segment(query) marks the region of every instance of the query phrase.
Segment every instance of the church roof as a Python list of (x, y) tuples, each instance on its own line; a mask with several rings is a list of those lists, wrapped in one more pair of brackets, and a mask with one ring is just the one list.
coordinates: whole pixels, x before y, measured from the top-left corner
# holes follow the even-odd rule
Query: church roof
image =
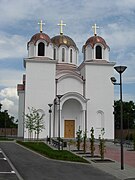
[(74, 48), (78, 48), (77, 47), (74, 41), (68, 36), (61, 34), (63, 35), (58, 35), (54, 37), (51, 39), (52, 43), (59, 47), (60, 45), (64, 45), (68, 47), (73, 46)]
[(50, 38), (47, 34), (41, 32), (39, 33), (38, 33), (32, 36), (31, 40), (28, 42), (28, 44), (32, 42), (33, 44), (34, 42), (34, 46), (35, 45), (37, 41), (41, 39), (41, 40), (45, 40), (47, 43), (51, 43), (51, 39)]
[(88, 39), (83, 47), (85, 48), (87, 45), (91, 45), (92, 48), (94, 48), (95, 44), (99, 43), (103, 45), (105, 49), (110, 47), (106, 44), (106, 42), (102, 37), (94, 35), (95, 36), (93, 36)]

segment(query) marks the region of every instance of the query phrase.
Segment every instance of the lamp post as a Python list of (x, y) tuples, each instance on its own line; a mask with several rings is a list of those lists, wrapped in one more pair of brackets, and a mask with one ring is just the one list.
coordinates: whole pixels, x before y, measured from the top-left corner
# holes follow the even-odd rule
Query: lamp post
[(120, 126), (120, 133), (121, 131), (120, 136), (121, 134), (120, 138), (121, 152), (121, 170), (125, 169), (124, 168), (124, 164), (123, 151), (123, 111), (122, 96), (122, 74), (126, 69), (128, 67), (124, 66), (117, 66), (113, 68), (120, 74), (120, 83), (116, 83), (116, 80), (113, 76), (111, 79), (114, 85), (120, 85), (120, 123), (121, 121)]
[(51, 108), (53, 104), (48, 104), (49, 108), (50, 106), (49, 112), (50, 116), (49, 121), (49, 144), (51, 141), (51, 117), (52, 109)]
[(58, 99), (59, 110), (58, 117), (58, 142), (59, 142), (58, 146), (58, 150), (60, 150), (60, 99), (61, 99), (63, 95), (56, 95)]

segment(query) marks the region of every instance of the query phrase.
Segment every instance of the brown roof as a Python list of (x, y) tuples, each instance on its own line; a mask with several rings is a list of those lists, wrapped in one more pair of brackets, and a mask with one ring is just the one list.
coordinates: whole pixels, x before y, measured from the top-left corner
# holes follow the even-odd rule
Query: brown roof
[(106, 48), (109, 48), (109, 46), (108, 46), (103, 38), (99, 36), (93, 36), (88, 39), (83, 47), (85, 48), (86, 46), (90, 44), (93, 49), (95, 47), (93, 46), (97, 43), (99, 43), (103, 45), (105, 49)]
[(51, 39), (50, 38), (47, 34), (41, 32), (39, 33), (38, 33), (32, 36), (31, 40), (28, 42), (28, 44), (32, 42), (35, 44), (33, 45), (35, 45), (37, 41), (41, 39), (46, 41), (47, 43), (51, 43)]
[(25, 85), (23, 84), (18, 84), (17, 87), (17, 91), (24, 91), (25, 89)]

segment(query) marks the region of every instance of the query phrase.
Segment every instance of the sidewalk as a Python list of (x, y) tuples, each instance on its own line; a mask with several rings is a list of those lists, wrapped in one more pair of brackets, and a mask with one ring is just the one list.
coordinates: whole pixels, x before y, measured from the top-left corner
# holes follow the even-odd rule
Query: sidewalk
[[(92, 166), (97, 168), (110, 174), (111, 174), (116, 177), (122, 180), (130, 179), (135, 180), (135, 151), (131, 151), (131, 149), (126, 147), (124, 147), (124, 170), (121, 170), (121, 166), (120, 162), (121, 162), (120, 156), (121, 158), (120, 145), (116, 145), (111, 142), (106, 142), (106, 146), (105, 159), (108, 159), (116, 161), (114, 162), (110, 162), (104, 163), (102, 162), (96, 163), (92, 161), (92, 158), (86, 158), (87, 160), (91, 162)], [(95, 143), (95, 154), (99, 156), (98, 143)], [(87, 151), (90, 152), (88, 146), (89, 148), (89, 143), (87, 143)], [(71, 146), (71, 150), (76, 148), (73, 146)]]

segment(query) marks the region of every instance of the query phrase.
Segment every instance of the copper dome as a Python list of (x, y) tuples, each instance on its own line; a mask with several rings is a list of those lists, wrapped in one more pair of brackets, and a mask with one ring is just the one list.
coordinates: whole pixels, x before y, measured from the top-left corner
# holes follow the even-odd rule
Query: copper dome
[(51, 43), (51, 39), (50, 38), (47, 34), (41, 32), (39, 33), (38, 33), (32, 36), (31, 40), (28, 42), (28, 44), (32, 42), (33, 44), (34, 42), (34, 46), (35, 45), (37, 41), (41, 39), (46, 41), (47, 43)]
[(76, 48), (77, 48), (76, 44), (75, 43), (70, 37), (63, 35), (59, 35), (57, 36), (56, 36), (51, 39), (52, 43), (59, 47), (61, 45), (66, 45), (68, 47), (72, 46)]
[(97, 43), (99, 43), (103, 45), (105, 49), (106, 48), (109, 48), (109, 46), (108, 46), (103, 38), (99, 36), (93, 36), (89, 38), (86, 42), (84, 46), (85, 47), (90, 44), (93, 49), (95, 47), (93, 46)]

